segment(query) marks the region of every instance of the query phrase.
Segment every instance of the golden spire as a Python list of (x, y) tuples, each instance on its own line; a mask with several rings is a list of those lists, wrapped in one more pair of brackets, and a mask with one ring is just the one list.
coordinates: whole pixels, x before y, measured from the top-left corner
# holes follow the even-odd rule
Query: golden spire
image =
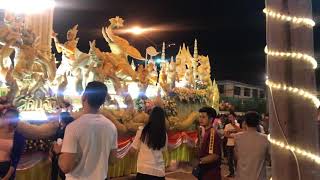
[(195, 39), (194, 44), (194, 55), (193, 56), (195, 61), (198, 60), (198, 50), (197, 43), (197, 39)]
[(182, 51), (186, 51), (186, 47), (185, 43), (183, 43), (182, 50)]
[(163, 62), (165, 59), (165, 42), (163, 42), (162, 50), (161, 59)]

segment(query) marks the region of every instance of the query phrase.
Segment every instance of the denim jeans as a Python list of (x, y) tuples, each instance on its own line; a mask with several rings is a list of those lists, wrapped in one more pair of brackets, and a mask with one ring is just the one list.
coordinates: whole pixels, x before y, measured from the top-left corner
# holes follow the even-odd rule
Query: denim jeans
[(234, 175), (235, 173), (235, 166), (236, 162), (235, 164), (234, 151), (234, 146), (227, 146), (227, 151), (228, 161), (229, 171), (230, 175)]

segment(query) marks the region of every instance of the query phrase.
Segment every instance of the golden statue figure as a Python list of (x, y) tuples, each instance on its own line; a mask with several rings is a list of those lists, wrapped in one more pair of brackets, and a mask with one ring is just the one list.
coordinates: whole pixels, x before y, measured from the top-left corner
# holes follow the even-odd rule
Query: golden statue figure
[(199, 56), (199, 60), (200, 66), (198, 68), (198, 76), (200, 81), (204, 83), (204, 84), (208, 86), (212, 85), (211, 80), (211, 73), (210, 75), (211, 70), (210, 66), (209, 57), (207, 56)]
[(120, 77), (119, 79), (116, 75), (115, 66), (109, 61), (104, 60), (104, 56), (102, 52), (95, 46), (95, 41), (91, 42), (90, 43), (90, 49), (89, 53), (90, 57), (90, 65), (87, 73), (91, 73), (93, 74), (93, 78), (91, 79), (103, 82), (106, 80), (110, 79), (112, 82), (114, 86), (114, 88), (117, 93), (117, 94), (121, 94), (121, 89), (122, 91)]
[(67, 35), (67, 40), (64, 44), (60, 43), (57, 37), (58, 33), (53, 33), (52, 37), (53, 37), (56, 49), (57, 49), (58, 53), (62, 53), (62, 60), (60, 65), (58, 69), (57, 70), (57, 75), (56, 79), (60, 85), (61, 82), (62, 84), (61, 79), (65, 73), (66, 73), (78, 78), (75, 84), (77, 91), (81, 93), (84, 88), (86, 84), (87, 77), (85, 76), (85, 72), (86, 68), (85, 67), (88, 63), (89, 59), (89, 55), (78, 50), (77, 46), (79, 39), (80, 38), (77, 38), (78, 29), (78, 25), (75, 25), (72, 29), (68, 30)]
[[(14, 89), (15, 93), (11, 94), (12, 96), (21, 95), (25, 94), (26, 95), (32, 94), (36, 88), (44, 84), (46, 80), (50, 81), (54, 81), (56, 69), (55, 64), (55, 60), (53, 57), (49, 58), (41, 54), (39, 50), (35, 47), (36, 43), (36, 38), (35, 34), (31, 31), (26, 29), (22, 29), (20, 39), (16, 39), (16, 41), (7, 42), (1, 42), (4, 46), (1, 52), (1, 56), (4, 57), (8, 55), (11, 51), (8, 47), (14, 49), (15, 53), (14, 61), (15, 65), (13, 70), (10, 73), (10, 80), (16, 81), (18, 89)], [(6, 71), (4, 66), (2, 70)], [(16, 83), (10, 82), (12, 84)]]

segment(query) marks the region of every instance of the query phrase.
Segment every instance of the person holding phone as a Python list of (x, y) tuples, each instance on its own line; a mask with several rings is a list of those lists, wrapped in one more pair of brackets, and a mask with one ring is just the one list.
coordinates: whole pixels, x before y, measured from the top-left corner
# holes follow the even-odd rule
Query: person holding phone
[(63, 141), (65, 130), (68, 124), (69, 124), (74, 120), (73, 117), (71, 117), (70, 113), (66, 112), (62, 112), (61, 114), (60, 112), (60, 119), (59, 128), (58, 128), (54, 138), (56, 141), (53, 145), (50, 152), (52, 163), (51, 180), (57, 180), (59, 175), (61, 180), (65, 180), (65, 175), (61, 170), (58, 165), (58, 159), (61, 152), (61, 146)]

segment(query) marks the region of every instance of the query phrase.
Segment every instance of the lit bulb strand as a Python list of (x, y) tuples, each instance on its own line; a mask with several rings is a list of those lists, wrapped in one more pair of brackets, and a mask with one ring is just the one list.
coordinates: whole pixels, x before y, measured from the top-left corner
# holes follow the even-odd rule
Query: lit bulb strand
[(316, 96), (309, 92), (302, 89), (301, 89), (294, 87), (289, 86), (285, 84), (277, 83), (273, 82), (269, 80), (266, 80), (266, 85), (271, 88), (274, 89), (279, 90), (286, 91), (298, 96), (303, 97), (307, 99), (311, 100), (316, 107), (317, 109), (320, 105), (320, 101)]
[(264, 50), (265, 52), (268, 56), (279, 57), (284, 59), (289, 58), (296, 60), (302, 60), (307, 62), (311, 64), (314, 70), (315, 69), (317, 68), (317, 62), (314, 57), (307, 54), (302, 53), (298, 52), (284, 52), (272, 50), (270, 49), (266, 46)]
[(290, 16), (288, 15), (282, 14), (278, 12), (270, 10), (266, 8), (263, 11), (266, 15), (268, 17), (282, 21), (287, 22), (289, 22), (298, 25), (304, 25), (310, 27), (314, 27), (316, 23), (312, 19), (303, 17)]
[(320, 164), (320, 158), (319, 156), (308, 151), (302, 149), (285, 143), (274, 139), (269, 136), (271, 135), (268, 135), (268, 139), (271, 144), (276, 146), (282, 149), (290, 150), (291, 151), (301, 156), (306, 157), (306, 158), (311, 160), (318, 164)]

